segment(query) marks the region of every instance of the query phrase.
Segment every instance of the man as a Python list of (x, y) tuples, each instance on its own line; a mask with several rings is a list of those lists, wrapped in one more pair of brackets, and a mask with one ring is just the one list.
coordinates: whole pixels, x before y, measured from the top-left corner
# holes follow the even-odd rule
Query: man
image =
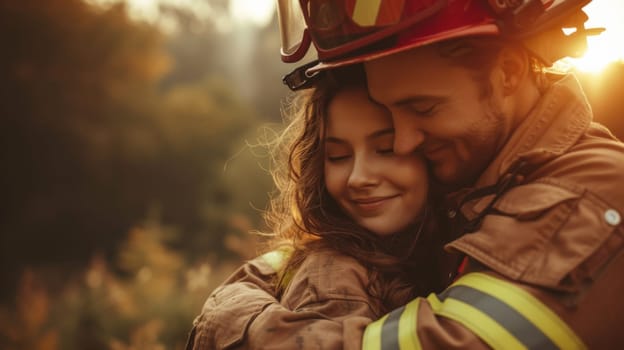
[[(621, 217), (624, 212), (624, 148), (604, 127), (592, 122), (591, 109), (574, 77), (546, 74), (542, 69), (563, 56), (577, 54), (587, 35), (580, 7), (589, 1), (506, 1), (502, 0), (408, 1), (303, 1), (300, 14), (288, 6), (288, 1), (280, 2), (280, 22), (283, 33), (293, 33), (288, 16), (294, 13), (304, 17), (308, 26), (299, 44), (286, 34), (283, 38), (283, 54), (285, 61), (297, 61), (314, 42), (321, 62), (303, 66), (285, 79), (292, 88), (309, 87), (314, 76), (326, 69), (364, 62), (371, 98), (391, 110), (395, 130), (394, 153), (423, 152), (437, 180), (448, 188), (447, 205), (448, 217), (461, 227), (460, 237), (447, 245), (448, 251), (467, 258), (454, 283), (442, 293), (418, 299), (367, 326), (355, 321), (337, 327), (324, 327), (322, 315), (312, 324), (283, 309), (266, 291), (265, 282), (242, 277), (240, 286), (219, 290), (220, 303), (211, 303), (212, 313), (221, 310), (237, 311), (235, 303), (226, 301), (245, 287), (258, 307), (250, 314), (235, 318), (241, 327), (217, 344), (257, 348), (273, 348), (287, 344), (309, 348), (424, 349), (468, 348), (595, 349), (624, 348), (624, 299), (624, 228)], [(565, 36), (561, 28), (576, 27), (576, 34)]]

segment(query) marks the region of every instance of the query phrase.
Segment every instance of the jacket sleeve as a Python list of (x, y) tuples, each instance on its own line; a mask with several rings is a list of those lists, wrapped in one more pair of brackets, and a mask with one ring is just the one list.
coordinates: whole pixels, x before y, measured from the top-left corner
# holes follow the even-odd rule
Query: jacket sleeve
[(552, 304), (538, 298), (543, 291), (516, 284), (498, 275), (480, 272), (472, 272), (463, 276), (440, 294), (432, 294), (425, 298), (418, 298), (369, 325), (364, 334), (363, 349), (587, 349), (586, 345), (559, 315), (552, 310)]
[(270, 292), (247, 280), (239, 281), (221, 286), (210, 296), (196, 321), (189, 342), (188, 349), (289, 349), (293, 348), (360, 349), (362, 336), (366, 325), (378, 318), (380, 313), (378, 305), (368, 297), (364, 288), (368, 278), (362, 267), (349, 261), (323, 255), (307, 260), (297, 271), (280, 301), (276, 300)]
[(200, 314), (195, 320), (187, 342), (186, 349), (221, 349), (233, 346), (245, 331), (249, 323), (268, 305), (275, 302), (273, 283), (276, 273), (275, 253), (268, 253), (246, 263), (237, 270), (225, 281), (211, 293), (204, 305)]
[(186, 349), (289, 349), (293, 348), (354, 349), (361, 349), (361, 339), (365, 326), (374, 320), (361, 314), (368, 314), (367, 306), (352, 302), (349, 316), (334, 317), (326, 312), (336, 308), (337, 302), (331, 301), (324, 304), (310, 305), (302, 310), (291, 310), (280, 304), (273, 296), (249, 283), (239, 282), (221, 287), (210, 296), (195, 324)]
[(331, 251), (321, 251), (310, 254), (293, 276), (279, 303), (270, 304), (249, 327), (247, 344), (254, 349), (291, 349), (295, 348), (310, 349), (360, 349), (362, 336), (365, 326), (378, 318), (385, 311), (378, 300), (371, 298), (367, 291), (369, 280), (368, 271), (354, 259)]

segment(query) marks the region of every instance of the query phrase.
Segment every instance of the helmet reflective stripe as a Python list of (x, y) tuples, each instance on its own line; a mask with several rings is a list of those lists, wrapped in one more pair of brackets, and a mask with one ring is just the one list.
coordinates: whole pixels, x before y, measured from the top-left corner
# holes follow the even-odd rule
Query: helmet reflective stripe
[(373, 26), (376, 24), (376, 20), (379, 13), (380, 7), (382, 0), (356, 0), (355, 5), (353, 10), (352, 19), (355, 23), (361, 26)]
[(404, 306), (395, 310), (381, 319), (371, 324), (366, 328), (363, 340), (363, 350), (400, 349), (420, 350), (421, 346), (416, 333), (416, 324), (418, 313), (418, 309), (422, 298), (417, 298)]
[[(430, 294), (427, 299), (436, 315), (452, 319), (466, 327), (478, 336), (493, 349), (586, 349), (585, 345), (567, 325), (544, 304), (527, 292), (509, 282), (481, 273), (471, 273), (462, 277), (440, 295)], [(420, 349), (420, 345), (412, 346), (403, 346), (402, 338), (406, 334), (396, 331), (389, 321), (391, 317), (389, 316), (368, 326), (363, 339), (365, 348), (371, 344), (381, 344), (377, 349)], [(399, 329), (411, 327), (410, 339), (405, 343), (411, 343), (416, 336), (417, 312), (412, 314), (410, 321), (403, 316), (408, 312), (406, 307), (399, 319)], [(386, 333), (392, 332), (398, 336), (398, 346), (387, 343), (382, 339), (392, 336)], [(411, 323), (402, 327), (402, 322)], [(424, 299), (420, 298), (411, 303), (418, 302)], [(375, 332), (376, 327), (382, 330)], [(376, 332), (380, 335), (375, 339)]]
[(385, 26), (398, 23), (400, 20), (403, 13), (403, 8), (405, 4), (405, 0), (354, 0), (353, 9), (351, 17), (354, 23), (362, 27), (375, 26)]

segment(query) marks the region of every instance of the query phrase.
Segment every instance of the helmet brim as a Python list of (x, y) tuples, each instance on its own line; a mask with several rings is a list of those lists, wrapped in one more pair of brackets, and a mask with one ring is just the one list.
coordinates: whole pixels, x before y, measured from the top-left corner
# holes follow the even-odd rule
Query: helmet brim
[(346, 57), (339, 59), (326, 62), (320, 62), (306, 70), (306, 75), (311, 76), (321, 71), (370, 61), (408, 50), (428, 45), (446, 40), (469, 36), (484, 35), (500, 35), (500, 28), (494, 23), (489, 21), (481, 24), (458, 28), (444, 32), (410, 38), (401, 42), (393, 47), (380, 50), (376, 50), (351, 57)]

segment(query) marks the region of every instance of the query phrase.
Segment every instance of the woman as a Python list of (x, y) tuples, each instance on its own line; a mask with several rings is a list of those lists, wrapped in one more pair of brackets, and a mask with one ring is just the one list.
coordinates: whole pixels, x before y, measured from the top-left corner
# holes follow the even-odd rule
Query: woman
[[(272, 200), (267, 217), (275, 236), (275, 250), (246, 264), (210, 296), (201, 314), (196, 320), (189, 344), (195, 349), (230, 348), (264, 348), (262, 338), (269, 337), (274, 348), (331, 348), (335, 346), (331, 337), (323, 339), (318, 335), (332, 334), (346, 322), (356, 322), (362, 327), (415, 297), (442, 288), (444, 283), (438, 266), (443, 238), (436, 230), (426, 165), (422, 157), (416, 153), (401, 157), (393, 153), (394, 132), (390, 115), (386, 110), (369, 99), (361, 66), (329, 73), (312, 91), (304, 92), (303, 101), (276, 144), (278, 162), (274, 176), (279, 195)], [(300, 325), (296, 334), (279, 331), (283, 322)], [(270, 291), (280, 302), (254, 295), (254, 288), (259, 291)], [(253, 343), (245, 336), (254, 331)]]

